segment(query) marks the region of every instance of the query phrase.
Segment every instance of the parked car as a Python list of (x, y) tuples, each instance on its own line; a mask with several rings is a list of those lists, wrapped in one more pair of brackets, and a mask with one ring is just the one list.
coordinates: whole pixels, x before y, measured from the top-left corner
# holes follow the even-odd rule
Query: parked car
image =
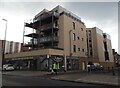
[(103, 70), (103, 66), (98, 63), (93, 63), (94, 67), (94, 70)]
[(4, 71), (9, 70), (14, 70), (14, 68), (12, 64), (4, 64), (3, 66), (3, 70), (6, 70)]
[(103, 66), (98, 63), (91, 63), (93, 64), (88, 64), (87, 67), (88, 68), (92, 71), (103, 70)]

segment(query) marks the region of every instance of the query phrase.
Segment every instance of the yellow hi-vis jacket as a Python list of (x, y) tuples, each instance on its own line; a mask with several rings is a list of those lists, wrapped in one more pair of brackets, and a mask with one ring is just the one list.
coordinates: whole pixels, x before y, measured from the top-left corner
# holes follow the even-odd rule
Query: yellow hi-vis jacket
[(53, 64), (53, 69), (56, 69), (56, 64)]

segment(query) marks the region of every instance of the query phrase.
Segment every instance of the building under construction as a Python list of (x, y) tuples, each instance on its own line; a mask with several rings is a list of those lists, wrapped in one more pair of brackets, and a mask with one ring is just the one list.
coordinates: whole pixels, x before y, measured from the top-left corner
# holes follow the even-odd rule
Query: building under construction
[[(25, 22), (23, 41), (24, 47), (28, 47), (30, 49), (29, 50), (22, 52), (13, 54), (9, 54), (5, 56), (6, 60), (12, 60), (15, 64), (16, 62), (16, 68), (22, 69), (37, 70), (45, 70), (50, 71), (53, 63), (56, 63), (57, 65), (58, 70), (86, 70), (88, 62), (98, 62), (101, 60), (101, 56), (100, 59), (98, 56), (97, 58), (92, 56), (90, 57), (88, 57), (88, 50), (86, 32), (86, 27), (84, 23), (85, 22), (82, 22), (80, 17), (76, 15), (64, 8), (58, 5), (58, 6), (49, 11), (45, 9), (43, 10), (39, 13), (33, 18), (32, 22), (26, 23)], [(30, 28), (34, 31), (30, 33), (29, 34), (25, 34), (25, 31), (29, 29), (26, 28)], [(24, 41), (24, 39), (29, 37), (31, 39), (27, 42)], [(113, 62), (109, 62), (112, 63), (109, 65), (113, 66)], [(104, 63), (106, 62), (102, 60), (101, 62), (101, 65), (103, 61)], [(98, 52), (94, 50), (93, 54), (94, 56), (94, 52)]]
[(58, 22), (59, 14), (53, 11), (49, 11), (45, 9), (42, 11), (38, 14), (37, 14), (33, 20), (33, 22), (29, 24), (27, 23), (26, 22), (25, 26), (28, 27), (35, 29), (35, 33), (32, 33), (24, 36), (30, 37), (32, 38), (29, 43), (24, 46), (29, 47), (30, 47), (30, 49), (34, 50), (39, 49), (54, 48), (58, 48), (58, 41), (59, 43), (58, 38), (58, 30), (59, 30), (58, 26)]

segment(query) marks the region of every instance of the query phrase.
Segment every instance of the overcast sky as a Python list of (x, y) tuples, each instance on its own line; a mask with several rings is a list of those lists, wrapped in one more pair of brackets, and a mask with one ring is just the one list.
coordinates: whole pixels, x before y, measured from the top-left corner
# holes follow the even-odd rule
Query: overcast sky
[(2, 20), (2, 18), (4, 18), (8, 20), (7, 36), (7, 40), (18, 42), (22, 42), (24, 22), (25, 22), (31, 19), (38, 13), (45, 8), (49, 10), (50, 10), (58, 5), (60, 5), (65, 8), (72, 12), (80, 17), (83, 22), (85, 23), (86, 27), (95, 27), (95, 26), (99, 28), (110, 35), (111, 36), (112, 44), (112, 48), (115, 48), (117, 52), (118, 50), (118, 3), (116, 2), (50, 2), (52, 3), (48, 2), (1, 2), (0, 5), (0, 39), (3, 39), (4, 37), (5, 25), (5, 21)]

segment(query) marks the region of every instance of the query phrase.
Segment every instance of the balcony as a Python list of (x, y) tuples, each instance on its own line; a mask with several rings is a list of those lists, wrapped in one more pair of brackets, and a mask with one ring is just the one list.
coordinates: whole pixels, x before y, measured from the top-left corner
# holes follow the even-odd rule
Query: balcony
[[(48, 24), (47, 24), (40, 27), (40, 31), (42, 32), (47, 31), (53, 31), (51, 30), (52, 28), (52, 23)], [(53, 24), (53, 30), (58, 31), (58, 26), (55, 26), (55, 24)]]
[(25, 26), (31, 28), (37, 29), (39, 25), (39, 22), (33, 22), (35, 23), (31, 22), (30, 23), (26, 23)]
[(50, 11), (49, 15), (44, 15), (46, 16), (42, 15), (44, 16), (40, 16), (36, 18), (34, 18), (34, 22), (26, 23), (25, 26), (28, 27), (32, 28), (37, 29), (39, 25), (39, 21), (46, 23), (51, 23), (52, 21), (52, 15), (54, 20), (58, 19), (59, 15), (58, 13), (54, 12), (53, 13), (51, 12)]
[(57, 43), (58, 41), (58, 37), (56, 36), (55, 35), (52, 39), (52, 36), (46, 36), (48, 37), (44, 37), (40, 38), (40, 43), (47, 43), (52, 42), (52, 41)]
[(27, 47), (33, 47), (31, 46), (36, 47), (37, 45), (37, 39), (34, 39), (34, 42), (33, 39), (31, 39), (30, 42), (25, 43), (24, 46)]
[(36, 22), (42, 20), (40, 21), (47, 20), (53, 16), (55, 19), (59, 17), (59, 14), (55, 12), (51, 12), (49, 13), (47, 14), (49, 15), (43, 15), (38, 17), (34, 19), (35, 21)]
[(38, 34), (36, 33), (32, 33), (30, 34), (24, 35), (24, 36), (36, 38), (38, 37)]

